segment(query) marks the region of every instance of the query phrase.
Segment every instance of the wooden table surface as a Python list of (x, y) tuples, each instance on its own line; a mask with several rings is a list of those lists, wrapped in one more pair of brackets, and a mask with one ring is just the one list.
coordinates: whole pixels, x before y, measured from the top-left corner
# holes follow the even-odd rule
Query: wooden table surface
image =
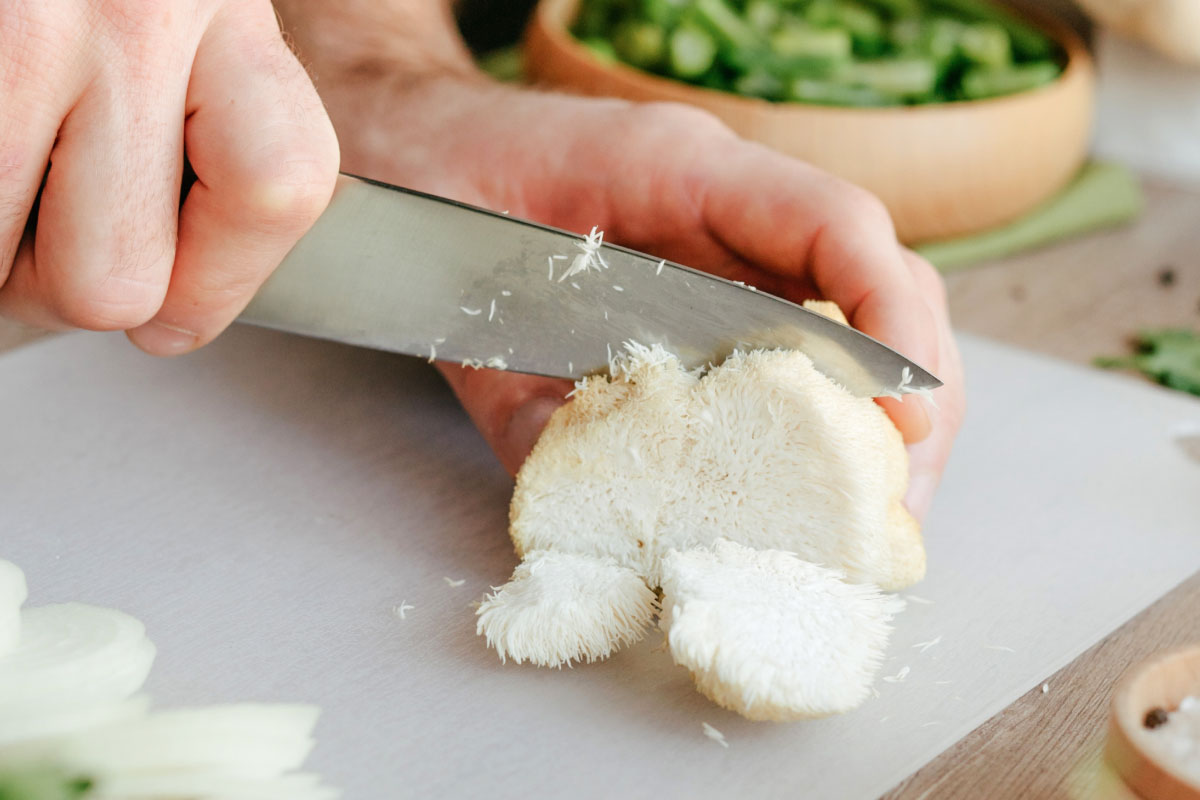
[[(1124, 353), (1131, 333), (1142, 327), (1175, 326), (1200, 327), (1200, 192), (1152, 182), (1146, 184), (1147, 212), (1137, 223), (950, 275), (947, 279), (954, 322), (959, 329), (1085, 364), (1097, 355)], [(1200, 572), (1085, 653), (1051, 679), (1046, 694), (1035, 688), (887, 794), (887, 798), (1094, 798), (1106, 800), (1131, 797), (1111, 774), (1100, 757), (1112, 687), (1127, 668), (1159, 650), (1200, 639)], [(0, 321), (0, 351), (35, 339), (38, 333)]]

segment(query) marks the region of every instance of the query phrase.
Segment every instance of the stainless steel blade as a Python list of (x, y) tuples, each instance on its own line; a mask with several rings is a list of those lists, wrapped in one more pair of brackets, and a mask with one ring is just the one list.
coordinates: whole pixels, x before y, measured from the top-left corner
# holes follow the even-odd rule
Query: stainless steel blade
[(695, 270), (606, 243), (598, 252), (606, 264), (563, 279), (580, 250), (581, 236), (405, 189), (343, 176), (328, 209), (291, 252), (241, 316), (241, 321), (301, 334), (419, 356), (574, 379), (605, 369), (626, 341), (663, 345), (691, 368), (720, 360), (736, 348), (787, 347), (808, 353), (816, 367), (860, 397), (895, 392), (907, 374), (909, 392), (935, 388), (942, 383), (925, 370), (876, 340), (789, 302)]

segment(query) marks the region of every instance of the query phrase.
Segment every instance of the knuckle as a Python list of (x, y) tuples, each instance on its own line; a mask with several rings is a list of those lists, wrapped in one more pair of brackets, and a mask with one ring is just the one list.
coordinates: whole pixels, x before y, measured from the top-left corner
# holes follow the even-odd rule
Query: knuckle
[(854, 184), (847, 182), (843, 182), (843, 196), (844, 210), (854, 218), (874, 227), (884, 227), (889, 230), (893, 228), (890, 214), (882, 201), (873, 193)]
[(909, 264), (919, 288), (922, 292), (936, 301), (937, 307), (944, 308), (948, 303), (948, 295), (945, 281), (939, 272), (925, 259), (913, 252), (906, 249), (904, 253), (905, 259)]
[(724, 138), (732, 135), (732, 131), (717, 117), (708, 111), (682, 103), (672, 102), (652, 102), (634, 106), (634, 124), (652, 130), (658, 129), (678, 137), (715, 137)]
[(285, 232), (306, 229), (324, 210), (331, 196), (337, 175), (338, 165), (336, 150), (312, 141), (301, 145), (277, 149), (269, 156), (259, 159), (246, 170), (242, 188), (233, 199), (235, 211), (251, 226), (269, 231)]

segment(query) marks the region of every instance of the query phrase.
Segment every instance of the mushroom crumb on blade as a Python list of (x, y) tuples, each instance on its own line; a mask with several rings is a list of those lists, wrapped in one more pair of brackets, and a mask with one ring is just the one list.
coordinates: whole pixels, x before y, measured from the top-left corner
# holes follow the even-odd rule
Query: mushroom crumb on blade
[[(907, 486), (907, 456), (900, 433), (872, 399), (855, 397), (816, 370), (806, 355), (796, 351), (739, 351), (708, 371), (688, 371), (667, 350), (630, 344), (612, 360), (612, 372), (580, 381), (571, 401), (556, 411), (518, 476), (510, 512), (510, 533), (523, 560), (510, 579), (480, 603), (477, 629), (502, 658), (550, 667), (601, 659), (643, 637), (656, 615), (674, 661), (690, 670), (701, 693), (750, 719), (799, 719), (849, 711), (869, 698), (901, 599), (884, 593), (909, 586), (924, 576), (925, 558), (919, 527), (901, 503)], [(841, 316), (831, 304), (821, 304), (821, 312)]]

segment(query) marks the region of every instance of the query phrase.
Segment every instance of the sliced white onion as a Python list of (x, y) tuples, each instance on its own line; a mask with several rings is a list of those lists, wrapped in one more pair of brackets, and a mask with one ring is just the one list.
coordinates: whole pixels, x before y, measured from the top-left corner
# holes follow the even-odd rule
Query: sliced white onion
[(0, 706), (42, 706), (57, 708), (102, 705), (126, 699), (138, 691), (145, 681), (155, 656), (155, 648), (147, 638), (141, 621), (119, 611), (74, 603), (29, 608), (21, 612), (21, 636), (17, 647), (0, 661)]
[(123, 722), (145, 716), (149, 708), (149, 698), (143, 694), (128, 699), (90, 706), (50, 707), (42, 705), (30, 705), (0, 706), (0, 748), (23, 742), (35, 742), (42, 739), (70, 734)]
[(16, 565), (0, 559), (0, 658), (11, 652), (19, 642), (21, 625), (20, 618), (20, 609), (27, 597), (27, 589), (24, 574)]
[(321, 785), (319, 776), (308, 774), (296, 774), (267, 779), (242, 779), (200, 772), (179, 771), (170, 773), (125, 775), (103, 780), (88, 796), (88, 800), (161, 800), (165, 798), (185, 798), (192, 800), (334, 800), (340, 796), (340, 791)]
[(53, 743), (56, 758), (74, 768), (113, 779), (135, 773), (185, 771), (248, 779), (272, 779), (299, 767), (313, 747), (312, 733), (319, 711), (313, 706), (247, 704), (158, 711), (142, 718), (65, 737)]

